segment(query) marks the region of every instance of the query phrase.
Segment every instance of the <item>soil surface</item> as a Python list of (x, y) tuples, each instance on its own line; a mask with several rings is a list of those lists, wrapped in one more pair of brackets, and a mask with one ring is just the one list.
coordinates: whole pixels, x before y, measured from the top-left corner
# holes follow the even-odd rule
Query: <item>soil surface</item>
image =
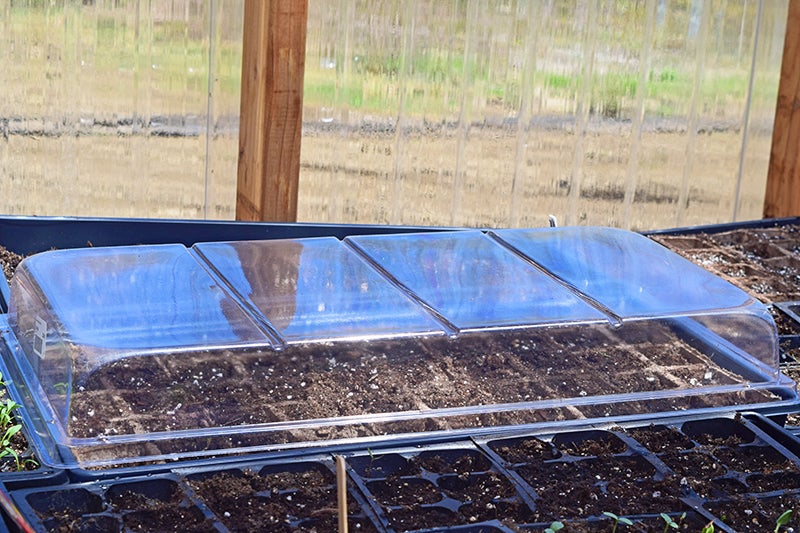
[(702, 233), (683, 235), (654, 235), (653, 239), (754, 295), (765, 303), (769, 303), (800, 300), (800, 226), (787, 224), (768, 228), (742, 228), (720, 233)]
[[(622, 413), (678, 410), (715, 405), (774, 400), (772, 394), (751, 389), (721, 396), (678, 394), (674, 398), (648, 399), (642, 391), (682, 391), (717, 385), (735, 385), (749, 379), (722, 367), (724, 361), (711, 360), (696, 346), (685, 341), (666, 323), (638, 327), (634, 322), (615, 331), (605, 327), (546, 331), (534, 330), (465, 335), (453, 339), (441, 337), (346, 343), (322, 343), (292, 346), (281, 352), (220, 352), (175, 354), (168, 357), (131, 357), (101, 367), (78, 382), (72, 393), (70, 433), (77, 438), (275, 422), (306, 421), (381, 413), (411, 412), (413, 417), (385, 423), (356, 422), (338, 426), (322, 422), (258, 437), (280, 443), (377, 434), (513, 424), (536, 421), (609, 416)], [(597, 395), (631, 393), (632, 401), (607, 404), (590, 399)], [(509, 409), (487, 409), (469, 416), (446, 409), (505, 404)], [(149, 444), (170, 451), (169, 441)], [(554, 406), (541, 402), (571, 398)], [(235, 440), (226, 445), (240, 445), (245, 441)]]
[(10, 281), (14, 271), (23, 258), (24, 257), (11, 251), (0, 245), (0, 266), (2, 267), (2, 271), (7, 281)]

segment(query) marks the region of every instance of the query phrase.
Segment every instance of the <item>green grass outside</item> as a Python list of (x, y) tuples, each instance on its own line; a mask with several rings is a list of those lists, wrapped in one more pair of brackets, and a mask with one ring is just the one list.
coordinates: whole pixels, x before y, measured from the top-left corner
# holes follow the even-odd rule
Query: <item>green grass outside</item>
[[(185, 22), (173, 21), (140, 26), (138, 40), (132, 23), (120, 14), (84, 11), (79, 8), (14, 8), (5, 24), (5, 42), (19, 44), (7, 67), (7, 91), (29, 91), (27, 84), (40, 77), (46, 93), (47, 83), (57, 86), (66, 76), (74, 76), (82, 91), (92, 96), (94, 106), (115, 108), (135, 100), (137, 87), (148, 87), (155, 96), (152, 106), (202, 113), (207, 96), (209, 40), (194, 38)], [(425, 48), (407, 60), (379, 51), (351, 61), (348, 73), (320, 67), (313, 58), (307, 58), (303, 102), (310, 107), (342, 107), (370, 113), (396, 114), (400, 108), (410, 116), (451, 117), (461, 112), (463, 86), (488, 105), (517, 110), (525, 82), (522, 72), (491, 72), (483, 60), (476, 55), (466, 61), (463, 52)], [(573, 103), (584, 90), (590, 96), (592, 108), (622, 118), (635, 102), (639, 80), (638, 72), (612, 70), (592, 76), (589, 90), (581, 87), (581, 73), (543, 70), (537, 71), (527, 92)], [(677, 64), (650, 70), (644, 94), (646, 109), (660, 116), (686, 115), (693, 88), (694, 72), (685, 72)], [(705, 74), (697, 96), (701, 102), (742, 102), (749, 82), (746, 69), (710, 68)], [(234, 101), (240, 93), (241, 42), (220, 41), (217, 50), (218, 98)], [(755, 99), (769, 100), (777, 91), (777, 76), (773, 79), (756, 78)], [(87, 75), (73, 73), (70, 69), (84, 69)], [(92, 65), (80, 65), (81, 60)], [(27, 57), (20, 56), (27, 49)]]

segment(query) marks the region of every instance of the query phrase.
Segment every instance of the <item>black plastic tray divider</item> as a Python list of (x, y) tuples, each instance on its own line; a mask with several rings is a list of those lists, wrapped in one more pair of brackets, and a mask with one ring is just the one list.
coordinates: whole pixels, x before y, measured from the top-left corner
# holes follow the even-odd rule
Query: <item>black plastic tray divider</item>
[(352, 235), (438, 231), (457, 228), (439, 228), (435, 227), (341, 224), (279, 223), (228, 221), (149, 219), (8, 216), (0, 216), (0, 244), (17, 254), (26, 255), (56, 248), (60, 249), (84, 247), (179, 243), (189, 246), (199, 242), (300, 238), (328, 236), (342, 238)]
[[(485, 502), (479, 501), (476, 510), (483, 510), (480, 505), (496, 505), (498, 509), (507, 504), (511, 508), (534, 509), (533, 497), (526, 490), (525, 485), (518, 484), (509, 473), (488, 457), (470, 439), (442, 445), (419, 446), (399, 448), (376, 452), (368, 449), (345, 455), (348, 474), (365, 498), (387, 532), (404, 531), (418, 533), (431, 533), (443, 531), (457, 531), (467, 533), (479, 532), (512, 531), (496, 517), (481, 518), (477, 515), (472, 523), (458, 524), (407, 529), (394, 527), (392, 512), (407, 512), (412, 514), (428, 512), (452, 513), (454, 522), (458, 520), (461, 509), (476, 503), (471, 500), (460, 500), (452, 495), (460, 493), (460, 485), (469, 486), (475, 479), (479, 483), (481, 478), (492, 476), (502, 484), (510, 483), (514, 493)], [(426, 494), (422, 503), (395, 493), (393, 484), (409, 488), (413, 492), (420, 491)], [(392, 503), (380, 494), (396, 495), (398, 500)], [(466, 461), (463, 471), (459, 472), (459, 461)]]
[(800, 302), (777, 302), (773, 304), (786, 318), (790, 322), (792, 329), (796, 329), (798, 333), (794, 334), (784, 334), (778, 335), (782, 350), (790, 350), (796, 348), (800, 348)]

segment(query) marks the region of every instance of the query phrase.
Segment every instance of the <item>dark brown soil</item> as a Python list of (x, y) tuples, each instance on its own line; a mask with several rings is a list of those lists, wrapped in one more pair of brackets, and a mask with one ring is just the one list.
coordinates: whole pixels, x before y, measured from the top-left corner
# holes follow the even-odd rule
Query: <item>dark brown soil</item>
[(769, 228), (742, 228), (720, 233), (701, 233), (690, 235), (655, 235), (653, 239), (754, 295), (765, 303), (769, 303), (800, 300), (800, 227), (792, 224)]
[[(774, 530), (777, 518), (790, 509), (794, 510), (792, 517), (787, 527), (796, 528), (799, 522), (796, 515), (800, 504), (796, 496), (785, 496), (767, 499), (746, 498), (705, 504), (705, 508), (719, 517), (721, 522), (731, 526), (738, 532), (765, 532)], [(791, 529), (782, 528), (781, 531), (791, 531)]]
[[(434, 409), (590, 397), (603, 394), (634, 393), (650, 390), (677, 390), (747, 381), (740, 376), (722, 368), (680, 338), (665, 325), (654, 324), (649, 332), (632, 324), (615, 331), (608, 328), (577, 332), (535, 330), (464, 335), (455, 339), (441, 337), (348, 343), (326, 343), (292, 346), (281, 352), (243, 352), (194, 353), (123, 359), (96, 370), (73, 390), (70, 434), (80, 437), (276, 422), (419, 410), (421, 419), (388, 426), (302, 429), (280, 438), (315, 440), (337, 436), (358, 436), (379, 431), (415, 431), (539, 421), (540, 413), (514, 410), (481, 415), (424, 418), (424, 413)], [(680, 396), (656, 403), (620, 404), (619, 408), (675, 410), (714, 404), (713, 396)], [(603, 416), (610, 413), (595, 414), (596, 405), (551, 409), (549, 416), (568, 418)]]
[[(338, 530), (338, 512), (335, 479), (331, 472), (321, 468), (307, 467), (295, 472), (256, 472), (235, 470), (196, 476), (189, 481), (199, 499), (212, 510), (222, 523), (231, 531), (318, 532)], [(363, 515), (357, 502), (349, 494), (348, 501), (348, 525), (350, 530), (370, 532), (377, 531), (371, 521)]]
[(11, 251), (0, 245), (0, 265), (6, 280), (10, 281), (13, 274), (16, 268), (23, 258), (24, 257)]

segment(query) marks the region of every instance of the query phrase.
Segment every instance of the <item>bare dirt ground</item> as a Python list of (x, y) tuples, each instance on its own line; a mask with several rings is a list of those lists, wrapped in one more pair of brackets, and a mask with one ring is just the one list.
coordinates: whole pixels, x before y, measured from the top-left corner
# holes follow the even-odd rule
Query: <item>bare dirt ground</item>
[[(632, 144), (628, 126), (602, 128), (580, 137), (565, 129), (531, 129), (525, 136), (502, 128), (473, 128), (466, 132), (440, 128), (403, 131), (323, 128), (318, 125), (303, 129), (298, 220), (349, 223), (380, 223), (492, 227), (545, 225), (548, 213), (556, 215), (562, 224), (588, 224), (649, 229), (728, 221), (732, 220), (742, 135), (737, 131), (708, 131), (691, 137), (684, 131), (644, 131), (638, 150), (638, 164), (629, 165)], [(204, 161), (206, 136), (78, 135), (30, 135), (0, 138), (0, 213), (16, 214), (233, 219), (235, 211), (237, 137), (223, 134), (210, 140), (208, 175)], [(751, 135), (745, 162), (737, 219), (760, 218), (770, 139)], [(626, 191), (636, 191), (626, 204)]]

